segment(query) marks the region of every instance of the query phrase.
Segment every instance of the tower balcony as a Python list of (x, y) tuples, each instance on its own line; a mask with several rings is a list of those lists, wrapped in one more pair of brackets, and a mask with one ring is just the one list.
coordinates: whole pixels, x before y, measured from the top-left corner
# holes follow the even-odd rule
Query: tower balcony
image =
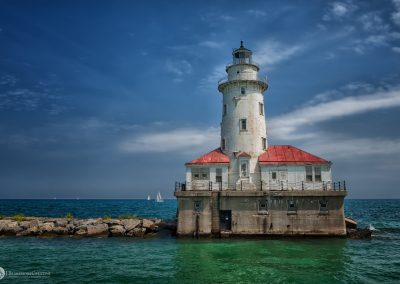
[(246, 82), (254, 82), (260, 85), (262, 85), (261, 86), (264, 92), (268, 87), (268, 81), (266, 76), (263, 76), (251, 74), (245, 74), (241, 73), (233, 78), (224, 77), (218, 81), (218, 90), (221, 92), (228, 85), (232, 83), (236, 83), (245, 81)]
[(234, 58), (233, 62), (228, 63), (226, 66), (226, 70), (227, 70), (231, 67), (235, 65), (239, 65), (243, 64), (255, 66), (257, 69), (258, 70), (260, 69), (260, 65), (252, 60), (251, 58)]

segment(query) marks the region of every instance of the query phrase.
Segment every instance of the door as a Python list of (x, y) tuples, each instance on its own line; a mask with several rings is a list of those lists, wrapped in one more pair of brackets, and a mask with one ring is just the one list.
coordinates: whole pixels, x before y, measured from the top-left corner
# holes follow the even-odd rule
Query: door
[(232, 217), (231, 210), (220, 210), (220, 230), (223, 231), (230, 231), (231, 229)]

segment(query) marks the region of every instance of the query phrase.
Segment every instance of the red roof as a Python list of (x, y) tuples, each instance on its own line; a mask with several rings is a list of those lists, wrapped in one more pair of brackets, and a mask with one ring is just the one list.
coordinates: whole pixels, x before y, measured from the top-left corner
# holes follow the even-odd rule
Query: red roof
[(292, 146), (288, 145), (277, 145), (273, 146), (268, 146), (267, 151), (259, 156), (259, 164), (295, 164), (314, 163), (321, 164), (330, 163), (330, 162), (321, 158), (304, 151)]
[(230, 162), (230, 158), (222, 152), (220, 148), (218, 148), (190, 162), (186, 163), (186, 165), (205, 164), (229, 164)]

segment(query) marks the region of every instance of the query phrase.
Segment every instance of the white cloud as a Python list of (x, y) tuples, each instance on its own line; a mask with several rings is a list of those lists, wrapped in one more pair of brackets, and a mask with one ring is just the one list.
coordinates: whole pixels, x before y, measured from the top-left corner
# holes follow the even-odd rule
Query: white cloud
[[(339, 158), (343, 160), (348, 160), (363, 156), (384, 155), (400, 156), (400, 139), (388, 139), (372, 137), (356, 137), (347, 134), (335, 133), (323, 131), (318, 128), (318, 124), (322, 122), (375, 110), (396, 107), (400, 107), (400, 86), (394, 86), (386, 85), (385, 89), (373, 87), (369, 84), (356, 82), (347, 85), (337, 90), (325, 92), (316, 96), (309, 102), (291, 112), (273, 117), (269, 119), (268, 128), (268, 134), (275, 139), (285, 143), (293, 143), (300, 148), (308, 150), (327, 159), (335, 160)], [(368, 95), (359, 95), (364, 93)]]
[(316, 139), (307, 141), (302, 145), (317, 154), (323, 155), (330, 158), (353, 159), (360, 156), (385, 155), (400, 155), (400, 139), (392, 139), (390, 140), (378, 138), (362, 138), (340, 137), (333, 137), (330, 135), (321, 135)]
[[(376, 90), (374, 94), (349, 96), (333, 100), (329, 100), (329, 94), (322, 97), (322, 102), (318, 102), (321, 98), (313, 100), (317, 103), (307, 104), (289, 113), (277, 116), (272, 118), (269, 124), (271, 134), (279, 139), (289, 140), (311, 138), (319, 135), (314, 132), (304, 131), (304, 127), (313, 125), (317, 123), (347, 116), (363, 113), (369, 111), (386, 108), (396, 107), (400, 107), (400, 87), (396, 87), (389, 90)], [(348, 85), (343, 89), (354, 90), (359, 89), (368, 90), (365, 84)]]
[(265, 11), (257, 9), (249, 9), (251, 10), (247, 10), (246, 13), (252, 16), (259, 17), (266, 17), (267, 15), (267, 13)]
[(395, 7), (395, 12), (393, 12), (391, 17), (393, 21), (393, 22), (399, 26), (400, 26), (400, 0), (392, 0), (393, 4)]
[(210, 127), (205, 129), (189, 128), (184, 128), (167, 131), (159, 131), (141, 134), (126, 140), (119, 145), (119, 149), (125, 152), (136, 153), (162, 153), (167, 152), (190, 153), (196, 153), (210, 150), (217, 147), (219, 144), (220, 136), (220, 132), (218, 128)]
[(324, 21), (339, 20), (348, 16), (352, 14), (358, 7), (350, 1), (345, 1), (347, 2), (336, 2), (330, 3), (330, 6), (327, 12), (324, 14), (323, 19)]
[(191, 74), (193, 69), (191, 64), (188, 61), (184, 60), (178, 60), (174, 61), (170, 60), (167, 60), (165, 64), (165, 70), (175, 76), (174, 80), (175, 82), (179, 82), (183, 81), (183, 77), (186, 75)]
[(361, 24), (364, 31), (369, 32), (387, 32), (390, 30), (390, 26), (384, 21), (378, 12), (372, 12), (364, 14), (358, 19)]
[(220, 64), (216, 65), (208, 76), (200, 81), (200, 86), (205, 87), (209, 87), (215, 89), (219, 80), (227, 76), (226, 72), (225, 71), (226, 65), (224, 64)]
[(392, 47), (392, 50), (397, 53), (400, 53), (400, 47)]
[(254, 60), (261, 65), (263, 65), (270, 68), (274, 65), (293, 57), (298, 54), (302, 51), (304, 47), (298, 44), (288, 46), (274, 40), (267, 40), (257, 45), (255, 52)]
[(17, 78), (15, 76), (11, 75), (4, 75), (0, 77), (0, 85), (4, 85), (12, 87), (17, 83)]
[(372, 44), (377, 46), (381, 46), (389, 44), (387, 42), (388, 39), (386, 35), (370, 35), (372, 36), (368, 36), (365, 41), (366, 44)]
[(201, 16), (201, 20), (206, 23), (211, 27), (220, 26), (218, 25), (225, 24), (234, 20), (235, 18), (232, 16), (227, 14), (223, 14), (217, 13), (211, 12), (213, 13), (209, 13), (203, 14)]
[(207, 40), (205, 41), (203, 41), (198, 44), (201, 46), (212, 48), (220, 48), (224, 45), (223, 42), (219, 42)]

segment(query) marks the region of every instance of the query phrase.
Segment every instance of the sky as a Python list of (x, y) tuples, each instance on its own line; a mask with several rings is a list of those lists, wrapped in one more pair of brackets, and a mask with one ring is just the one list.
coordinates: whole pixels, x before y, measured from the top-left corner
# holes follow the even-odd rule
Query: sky
[(217, 89), (218, 80), (225, 76), (225, 65), (231, 62), (231, 49), (239, 47), (241, 39), (254, 54), (253, 59), (260, 64), (262, 74), (268, 76), (269, 88), (265, 94), (265, 104), (269, 145), (290, 144), (331, 161), (334, 180), (346, 180), (350, 198), (400, 198), (400, 0), (362, 1), (151, 1), (41, 1), (0, 0), (0, 198), (145, 198), (160, 191), (165, 198), (173, 198), (174, 181), (184, 181), (185, 163), (219, 146), (222, 96)]

